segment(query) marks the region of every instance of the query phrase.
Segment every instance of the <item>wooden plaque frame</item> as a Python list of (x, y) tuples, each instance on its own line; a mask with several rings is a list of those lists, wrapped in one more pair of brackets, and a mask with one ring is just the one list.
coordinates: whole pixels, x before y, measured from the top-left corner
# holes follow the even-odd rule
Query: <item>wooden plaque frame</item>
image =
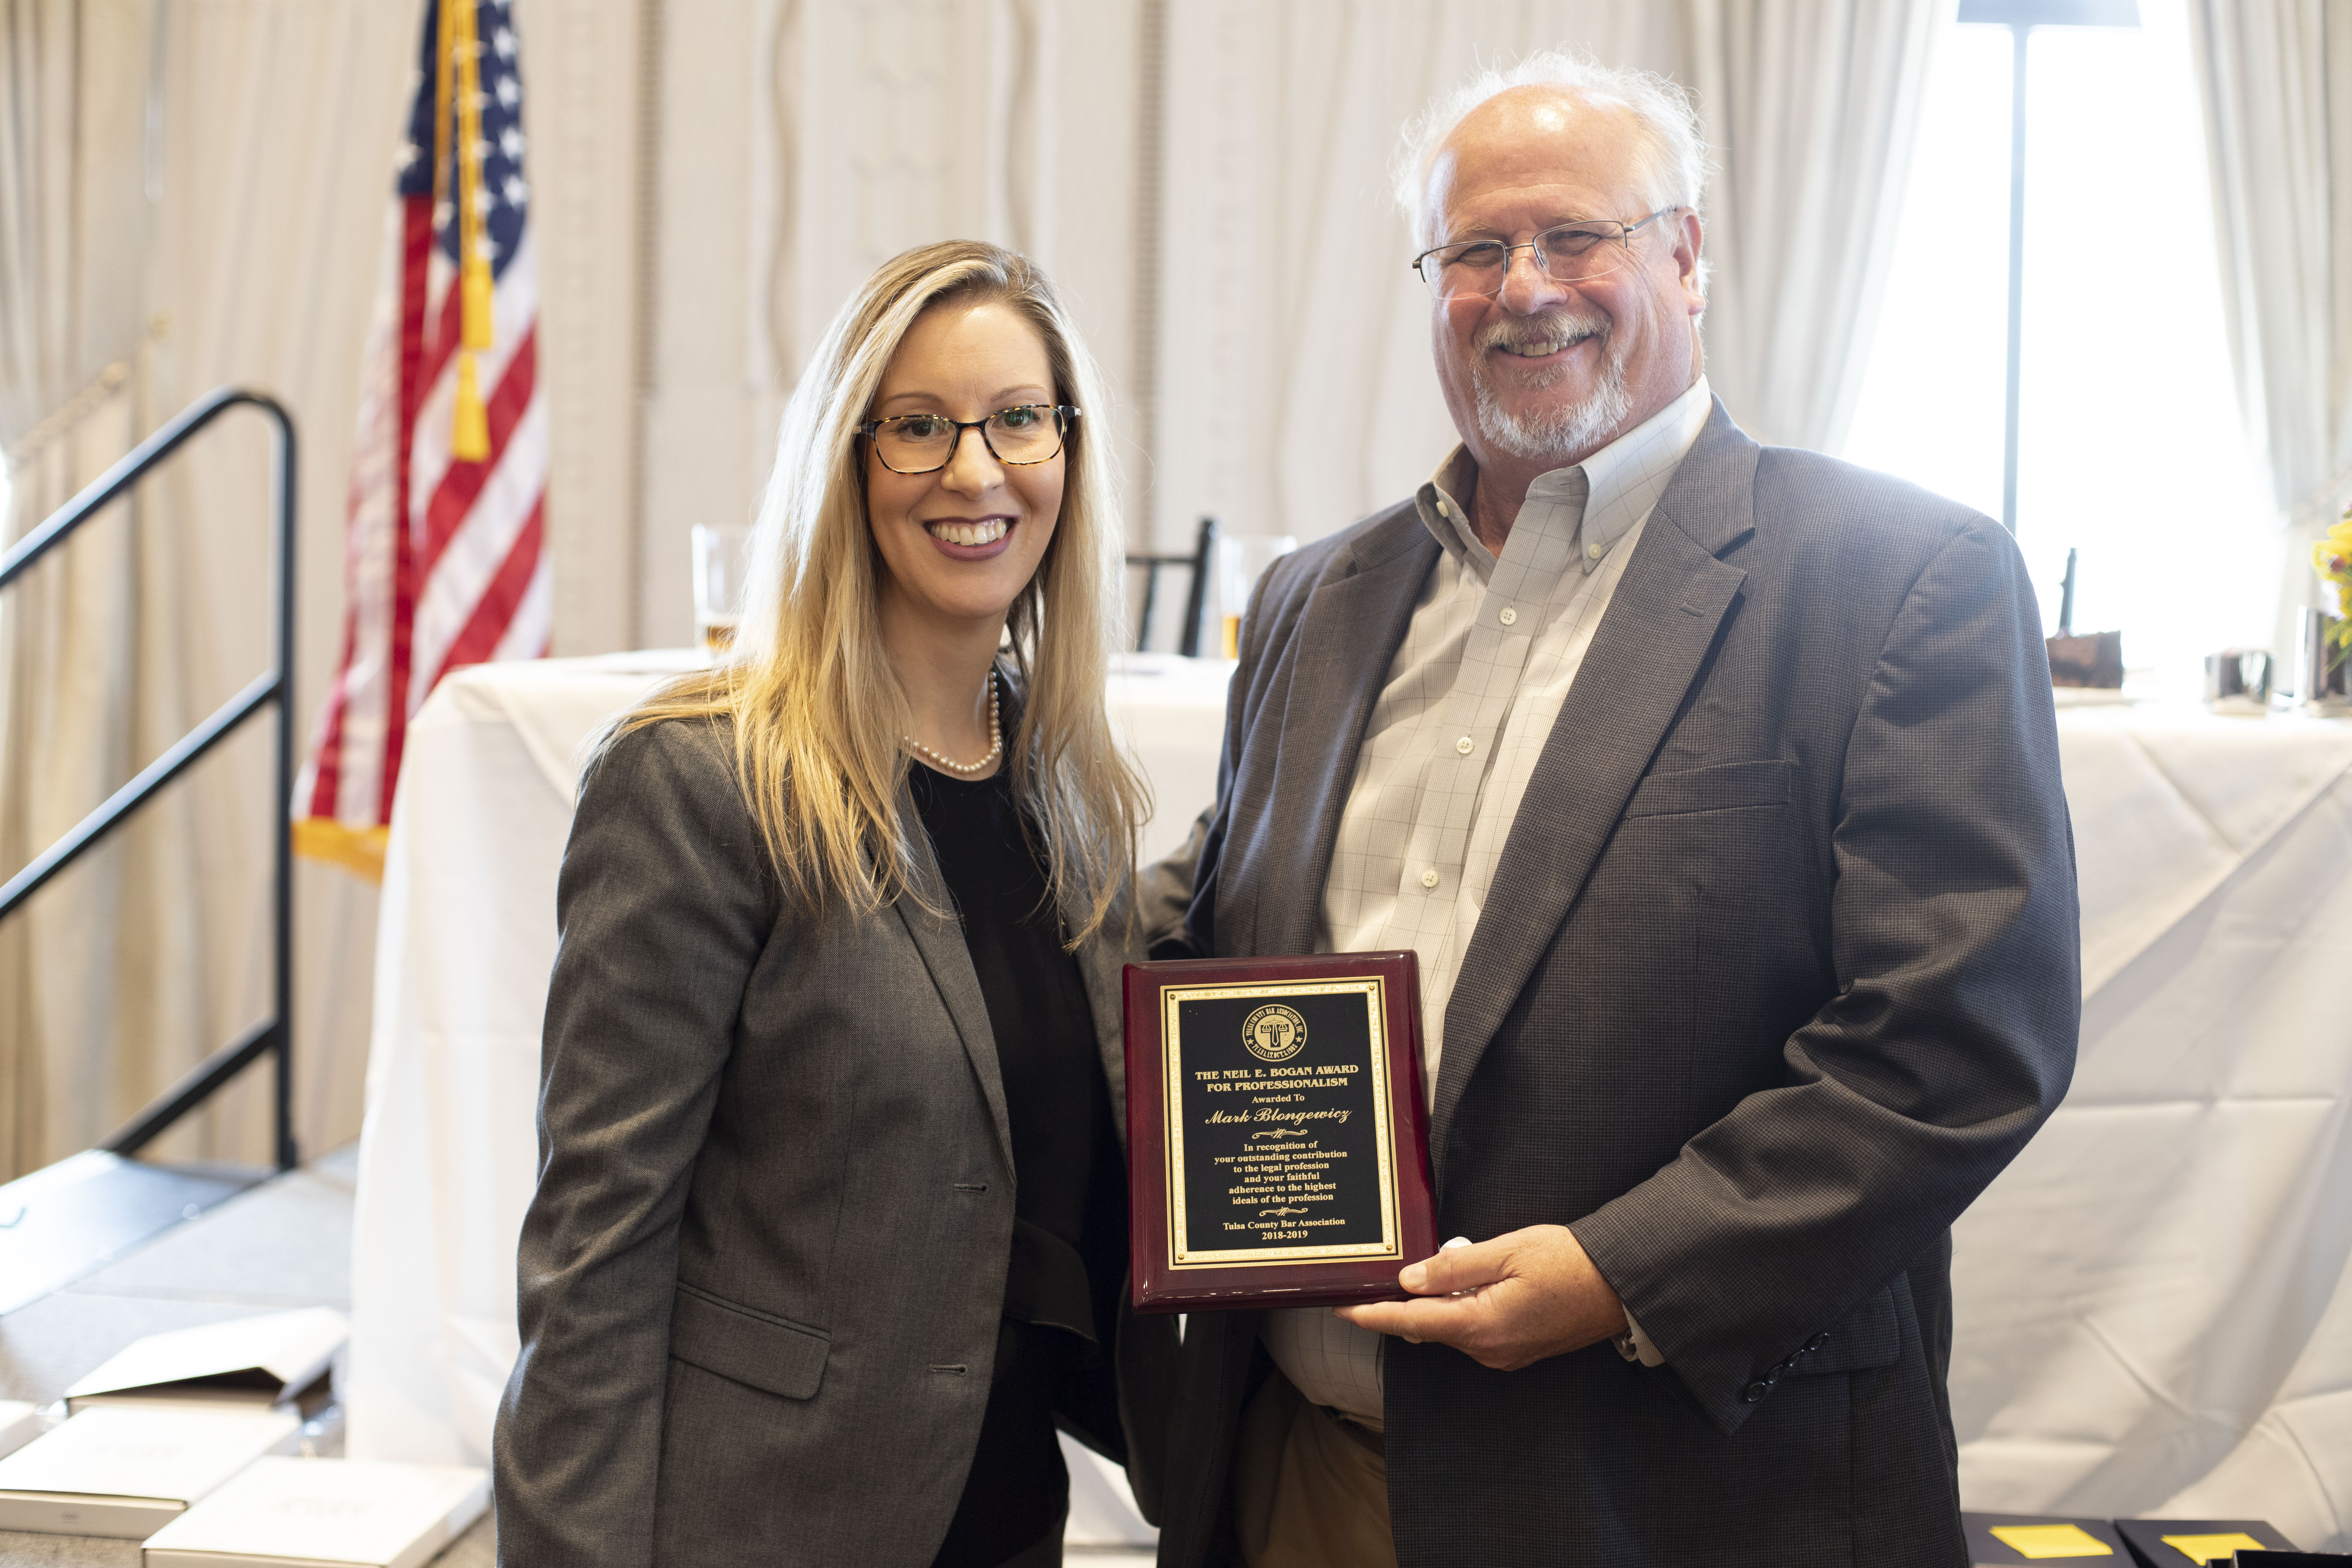
[[(1129, 1143), (1132, 1298), (1138, 1312), (1196, 1311), (1404, 1300), (1397, 1272), (1437, 1250), (1421, 1068), (1417, 958), (1411, 951), (1266, 958), (1166, 961), (1127, 965), (1124, 977), (1125, 1051)], [(1311, 1031), (1286, 997), (1327, 1021)], [(1198, 1201), (1207, 1181), (1226, 1184), (1209, 1205)], [(1370, 1132), (1339, 1131), (1360, 1110)], [(1249, 1043), (1261, 1014), (1271, 1030)], [(1202, 1160), (1230, 1173), (1207, 1177)], [(1299, 1064), (1275, 1054), (1287, 1047)]]

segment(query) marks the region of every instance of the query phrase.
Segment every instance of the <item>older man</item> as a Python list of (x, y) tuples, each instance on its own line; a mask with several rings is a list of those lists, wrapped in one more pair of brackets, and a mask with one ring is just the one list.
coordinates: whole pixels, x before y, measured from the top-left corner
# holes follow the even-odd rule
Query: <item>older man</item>
[(1759, 447), (1712, 399), (1703, 374), (1702, 152), (1686, 100), (1658, 79), (1544, 55), (1443, 100), (1409, 134), (1399, 182), (1431, 293), (1433, 362), (1462, 443), (1414, 496), (1277, 563), (1245, 616), (1216, 805), (1157, 889), (1168, 954), (1415, 949), (1441, 1227), (1473, 1240), (1402, 1271), (1408, 1301), (1349, 1309), (1194, 1315), (1168, 1485), (1163, 1563), (1964, 1564), (1948, 1404), (1949, 1225), (2050, 1113), (2070, 1077), (2079, 1013), (2073, 862), (2036, 605), (2013, 543), (1995, 522), (1908, 486), (1804, 451)]

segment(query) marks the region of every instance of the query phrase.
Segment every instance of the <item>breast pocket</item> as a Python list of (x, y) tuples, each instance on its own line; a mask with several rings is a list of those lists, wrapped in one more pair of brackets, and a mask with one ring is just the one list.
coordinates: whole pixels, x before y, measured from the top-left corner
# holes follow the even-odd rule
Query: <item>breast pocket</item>
[(1690, 815), (1759, 807), (1786, 807), (1793, 799), (1794, 764), (1781, 759), (1759, 759), (1651, 775), (1640, 783), (1624, 813), (1628, 819)]

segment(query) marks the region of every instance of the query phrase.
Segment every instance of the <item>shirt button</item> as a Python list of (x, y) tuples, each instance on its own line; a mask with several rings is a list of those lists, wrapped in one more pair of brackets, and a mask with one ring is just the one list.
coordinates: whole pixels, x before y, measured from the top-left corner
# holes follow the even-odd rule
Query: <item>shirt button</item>
[(1475, 742), (1471, 736), (1463, 736), (1455, 742), (1455, 749), (1459, 754), (1469, 755), (1475, 750)]
[(1515, 625), (1517, 618), (1516, 608), (1507, 605), (1501, 609), (1498, 615), (1499, 623), (1507, 626)]
[(1443, 500), (1437, 501), (1435, 509), (1440, 516), (1449, 516), (1448, 503)]
[(1420, 879), (1423, 886), (1428, 889), (1435, 889), (1439, 884), (1440, 879), (1439, 874), (1434, 868), (1424, 870)]
[(1596, 542), (1588, 546), (1588, 557), (1593, 560), (1599, 560), (1603, 556), (1605, 547), (1601, 544)]

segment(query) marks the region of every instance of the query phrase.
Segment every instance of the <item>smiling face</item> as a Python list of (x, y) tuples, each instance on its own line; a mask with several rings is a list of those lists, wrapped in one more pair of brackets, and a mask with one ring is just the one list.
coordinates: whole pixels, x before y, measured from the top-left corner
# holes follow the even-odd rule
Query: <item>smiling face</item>
[[(895, 473), (880, 461), (870, 440), (863, 443), (869, 526), (885, 564), (880, 590), (884, 624), (927, 623), (940, 630), (985, 631), (992, 639), (1041, 563), (1060, 514), (1068, 448), (1039, 465), (1002, 465), (973, 429), (961, 432), (953, 456), (942, 469), (917, 476)], [(885, 371), (867, 418), (933, 413), (968, 423), (1011, 406), (1060, 403), (1045, 343), (1028, 318), (1001, 300), (944, 302), (923, 312), (906, 334)]]
[[(1517, 251), (1497, 296), (1439, 301), (1433, 317), (1433, 349), (1441, 385), (1457, 430), (1484, 471), (1502, 467), (1538, 471), (1576, 463), (1656, 413), (1689, 387), (1699, 374), (1699, 220), (1686, 210), (1667, 214), (1633, 235), (1631, 259), (1611, 275), (1572, 285), (1551, 280), (1527, 250)], [(1487, 237), (1517, 245), (1570, 219), (1602, 217), (1635, 223), (1650, 212), (1639, 126), (1626, 110), (1588, 105), (1561, 89), (1527, 86), (1499, 94), (1473, 110), (1441, 145), (1427, 183), (1432, 244)]]

